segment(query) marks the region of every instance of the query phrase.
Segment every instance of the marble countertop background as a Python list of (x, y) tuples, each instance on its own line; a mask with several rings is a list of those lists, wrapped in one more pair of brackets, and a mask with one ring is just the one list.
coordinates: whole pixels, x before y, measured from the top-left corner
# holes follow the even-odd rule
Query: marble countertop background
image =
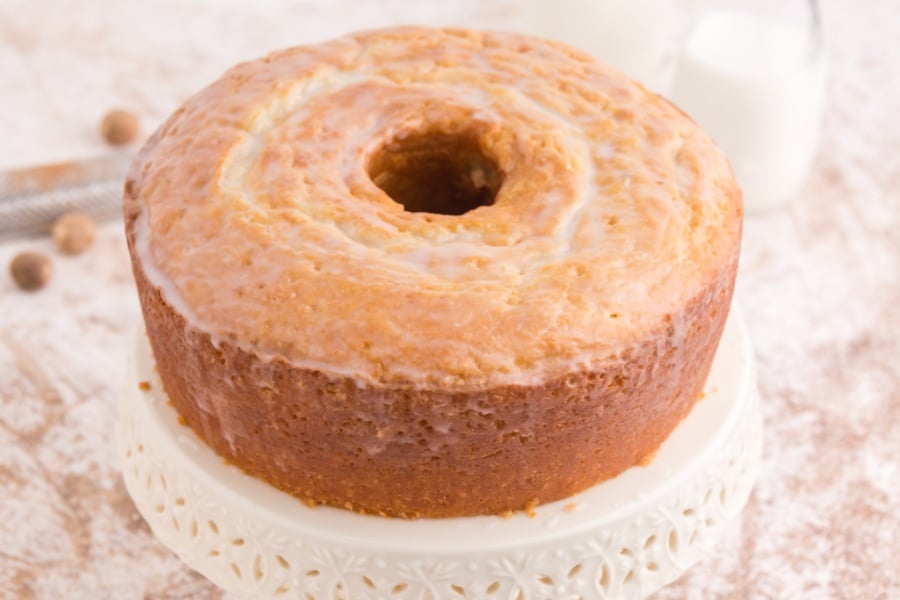
[[(829, 101), (821, 149), (807, 183), (787, 209), (747, 219), (738, 296), (754, 339), (766, 432), (762, 474), (744, 513), (711, 555), (655, 597), (659, 600), (685, 598), (900, 599), (900, 129), (900, 7), (892, 0), (823, 0), (822, 7), (830, 62)], [(154, 539), (124, 490), (113, 442), (114, 406), (121, 386), (127, 346), (139, 324), (139, 314), (120, 222), (104, 224), (93, 248), (79, 257), (61, 257), (45, 237), (0, 243), (0, 571), (0, 598), (219, 598), (225, 596)], [(514, 28), (517, 8), (514, 1), (327, 0), (98, 2), (87, 0), (0, 0), (0, 169), (109, 153), (96, 131), (101, 115), (114, 106), (139, 113), (146, 134), (188, 96), (234, 63), (285, 46), (328, 38), (348, 30), (405, 22)], [(10, 258), (26, 248), (53, 256), (56, 273), (45, 290), (27, 295), (16, 288), (5, 272)]]

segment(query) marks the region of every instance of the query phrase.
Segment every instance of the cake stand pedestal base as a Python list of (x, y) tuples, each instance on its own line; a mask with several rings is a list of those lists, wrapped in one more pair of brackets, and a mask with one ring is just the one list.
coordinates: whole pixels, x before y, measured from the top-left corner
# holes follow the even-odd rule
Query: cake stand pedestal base
[[(752, 356), (746, 329), (735, 306), (728, 322), (702, 399), (665, 442), (650, 465), (638, 467), (565, 500), (539, 506), (531, 516), (404, 520), (361, 515), (329, 507), (312, 508), (225, 463), (180, 422), (158, 382), (146, 338), (141, 334), (131, 363), (128, 387), (120, 403), (116, 435), (127, 489), (156, 536), (192, 567), (226, 590), (248, 597), (328, 600), (391, 599), (428, 599), (553, 600), (643, 597), (674, 579), (708, 552), (746, 503), (757, 471), (761, 448), (761, 424), (757, 403)], [(150, 382), (150, 390), (139, 390), (138, 382)]]

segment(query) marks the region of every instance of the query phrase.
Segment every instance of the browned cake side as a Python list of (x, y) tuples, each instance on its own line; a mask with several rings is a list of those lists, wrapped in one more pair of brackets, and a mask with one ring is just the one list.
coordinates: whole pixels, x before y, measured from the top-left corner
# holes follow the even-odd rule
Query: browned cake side
[[(726, 271), (667, 324), (666, 344), (658, 345), (657, 336), (622, 353), (616, 365), (599, 372), (575, 372), (537, 387), (506, 386), (470, 393), (383, 387), (359, 387), (353, 379), (331, 378), (312, 370), (296, 369), (281, 361), (266, 362), (225, 342), (215, 348), (208, 335), (189, 326), (147, 281), (138, 262), (133, 264), (151, 344), (167, 394), (182, 417), (216, 452), (248, 473), (311, 503), (324, 503), (372, 514), (407, 517), (441, 517), (504, 513), (567, 497), (649, 458), (699, 398), (727, 316), (735, 269)], [(203, 405), (227, 412), (227, 427)], [(677, 347), (672, 343), (676, 327), (686, 332)], [(380, 421), (392, 424), (384, 430), (374, 424)]]

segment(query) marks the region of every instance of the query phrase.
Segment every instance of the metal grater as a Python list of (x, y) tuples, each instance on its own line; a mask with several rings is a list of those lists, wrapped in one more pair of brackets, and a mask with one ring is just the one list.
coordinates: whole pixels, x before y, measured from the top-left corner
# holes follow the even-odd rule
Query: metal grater
[(58, 217), (69, 209), (82, 211), (99, 220), (108, 219), (121, 214), (122, 186), (132, 159), (132, 155), (113, 155), (88, 160), (68, 162), (0, 172), (0, 240), (43, 233), (47, 232)]

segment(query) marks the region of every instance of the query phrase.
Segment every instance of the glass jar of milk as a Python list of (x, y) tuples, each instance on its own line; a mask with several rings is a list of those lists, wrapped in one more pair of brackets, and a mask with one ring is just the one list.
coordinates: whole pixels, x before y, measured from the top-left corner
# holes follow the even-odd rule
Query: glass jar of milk
[(694, 119), (718, 144), (730, 159), (737, 181), (743, 187), (746, 212), (759, 212), (787, 203), (801, 186), (816, 153), (825, 103), (825, 63), (818, 9), (815, 0), (747, 0), (743, 2), (706, 2), (688, 33), (678, 60), (671, 96), (674, 102)]
[(588, 52), (655, 91), (663, 91), (670, 77), (670, 65), (674, 56), (673, 51), (683, 11), (676, 10), (676, 0), (524, 0), (519, 4), (522, 30), (527, 33), (564, 42)]

